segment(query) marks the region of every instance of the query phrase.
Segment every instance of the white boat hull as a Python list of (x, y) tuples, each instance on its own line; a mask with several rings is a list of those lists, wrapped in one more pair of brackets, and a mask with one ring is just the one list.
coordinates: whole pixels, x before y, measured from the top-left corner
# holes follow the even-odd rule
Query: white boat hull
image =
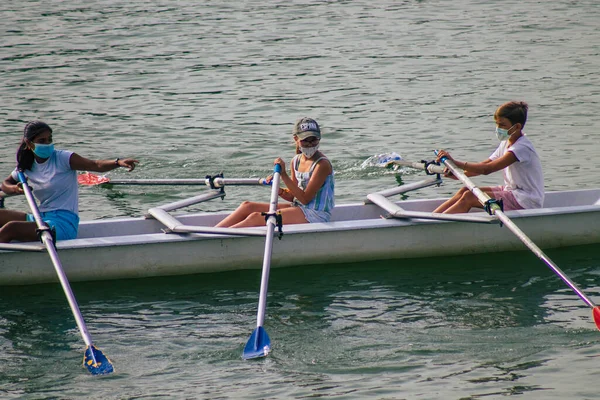
[[(524, 250), (525, 246), (509, 230), (494, 223), (453, 222), (417, 219), (382, 219), (383, 209), (373, 204), (341, 205), (334, 210), (332, 222), (322, 224), (283, 225), (284, 233), (282, 240), (274, 239), (271, 268), (319, 264), (347, 263), (389, 259), (413, 258)], [(79, 239), (58, 242), (57, 249), (65, 271), (70, 281), (104, 280), (203, 273), (221, 271), (261, 268), (265, 238), (260, 236), (230, 236), (211, 234), (182, 234), (161, 232), (164, 227), (158, 220), (141, 218), (123, 218), (81, 222)], [(539, 246), (544, 249), (596, 243), (600, 242), (600, 190), (576, 191), (548, 193), (544, 209), (507, 212), (508, 216)], [(46, 251), (40, 247), (40, 251), (0, 251), (0, 285), (23, 285), (58, 281)], [(177, 216), (178, 220), (187, 225), (211, 227), (227, 214), (203, 213)], [(397, 203), (405, 210), (430, 212), (441, 200), (412, 200)], [(265, 227), (253, 228), (264, 233)], [(475, 215), (487, 215), (483, 213), (469, 213)]]

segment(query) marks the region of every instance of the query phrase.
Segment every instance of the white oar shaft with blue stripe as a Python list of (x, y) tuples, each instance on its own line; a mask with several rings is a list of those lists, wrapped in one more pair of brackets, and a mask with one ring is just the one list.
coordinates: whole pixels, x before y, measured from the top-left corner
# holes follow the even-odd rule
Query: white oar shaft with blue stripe
[(280, 175), (280, 166), (276, 165), (274, 171), (268, 216), (266, 223), (267, 225), (267, 230), (265, 248), (263, 260), (261, 284), (257, 318), (257, 327), (263, 326), (264, 322), (270, 268), (274, 235), (274, 231), (277, 224), (275, 214), (277, 210)]
[[(494, 215), (512, 232), (540, 259), (557, 275), (589, 306), (593, 309), (593, 317), (597, 327), (600, 331), (600, 309), (564, 272), (508, 217), (504, 214), (499, 205), (495, 203), (491, 203), (490, 208)], [(444, 157), (441, 160), (444, 164), (453, 174), (457, 178), (475, 195), (480, 203), (484, 206), (491, 198), (484, 192), (475, 186), (473, 182), (450, 160)]]
[(41, 239), (46, 248), (58, 277), (82, 337), (86, 345), (86, 352), (84, 356), (84, 362), (89, 371), (93, 374), (105, 374), (113, 372), (113, 367), (109, 360), (97, 349), (94, 346), (79, 308), (67, 278), (63, 270), (62, 265), (55, 247), (54, 240), (50, 232), (48, 227), (43, 220), (34, 198), (31, 190), (27, 183), (23, 172), (19, 171), (18, 176), (23, 188), (26, 199), (28, 203), (37, 226), (41, 234)]
[(277, 222), (276, 217), (281, 167), (279, 165), (275, 165), (272, 183), (272, 187), (268, 213), (266, 223), (267, 229), (263, 261), (260, 292), (257, 316), (257, 327), (251, 335), (243, 351), (242, 358), (249, 359), (263, 357), (267, 356), (271, 348), (270, 339), (266, 331), (263, 327), (265, 318), (268, 287), (274, 232)]

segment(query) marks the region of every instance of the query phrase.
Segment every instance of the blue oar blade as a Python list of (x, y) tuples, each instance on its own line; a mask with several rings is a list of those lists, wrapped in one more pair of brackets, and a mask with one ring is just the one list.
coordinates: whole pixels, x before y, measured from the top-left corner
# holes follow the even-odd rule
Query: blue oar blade
[(113, 366), (109, 359), (99, 350), (95, 346), (91, 345), (86, 349), (84, 356), (84, 365), (89, 371), (93, 375), (98, 375), (109, 374), (115, 371), (114, 370)]
[(267, 356), (271, 349), (271, 344), (270, 339), (265, 329), (261, 326), (256, 328), (251, 335), (243, 351), (242, 358), (246, 360), (256, 358), (263, 357)]

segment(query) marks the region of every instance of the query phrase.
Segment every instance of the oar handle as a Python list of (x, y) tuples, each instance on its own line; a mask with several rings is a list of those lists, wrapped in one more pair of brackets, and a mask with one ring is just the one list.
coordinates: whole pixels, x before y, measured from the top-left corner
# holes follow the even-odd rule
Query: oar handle
[[(455, 164), (446, 157), (442, 157), (440, 160), (453, 174), (457, 178), (476, 196), (479, 202), (483, 205), (491, 198), (487, 194), (479, 189), (475, 185), (462, 171), (457, 168)], [(438, 155), (438, 151), (434, 149), (434, 154)], [(494, 209), (499, 209), (499, 206), (495, 205)]]

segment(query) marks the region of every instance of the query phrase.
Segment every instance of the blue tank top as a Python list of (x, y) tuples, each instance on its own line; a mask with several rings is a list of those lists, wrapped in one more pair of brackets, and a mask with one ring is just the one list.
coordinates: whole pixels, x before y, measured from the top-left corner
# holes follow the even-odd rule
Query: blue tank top
[[(332, 173), (328, 175), (325, 181), (312, 200), (307, 204), (302, 206), (308, 209), (319, 211), (323, 211), (330, 214), (335, 205), (334, 196), (334, 182), (333, 167), (332, 169)], [(316, 165), (322, 160), (330, 161), (327, 158), (321, 157), (314, 161), (308, 172), (299, 172), (298, 169), (300, 162), (300, 155), (296, 155), (292, 161), (292, 166), (294, 174), (298, 182), (298, 186), (305, 191)]]

